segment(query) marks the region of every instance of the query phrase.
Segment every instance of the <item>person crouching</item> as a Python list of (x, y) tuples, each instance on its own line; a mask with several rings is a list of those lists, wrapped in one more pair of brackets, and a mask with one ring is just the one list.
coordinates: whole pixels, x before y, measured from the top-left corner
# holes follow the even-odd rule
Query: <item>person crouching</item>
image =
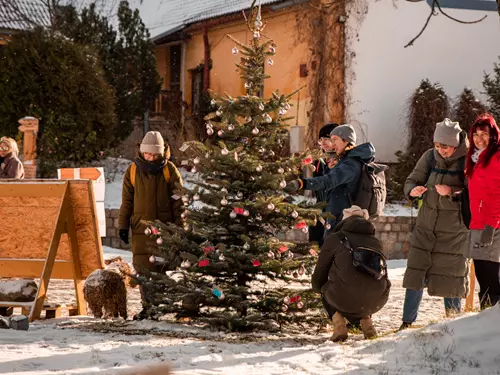
[[(353, 321), (359, 321), (365, 338), (374, 338), (377, 334), (370, 316), (382, 309), (387, 302), (391, 285), (387, 277), (385, 259), (382, 254), (383, 246), (381, 241), (375, 237), (375, 226), (368, 221), (369, 213), (356, 205), (343, 211), (343, 219), (327, 237), (322, 247), (316, 267), (312, 277), (312, 285), (314, 289), (321, 292), (324, 307), (333, 323), (334, 333), (331, 339), (335, 342), (346, 340), (348, 335), (346, 320)], [(382, 262), (378, 272), (372, 273), (373, 269), (354, 264), (355, 256), (363, 254), (373, 255)]]

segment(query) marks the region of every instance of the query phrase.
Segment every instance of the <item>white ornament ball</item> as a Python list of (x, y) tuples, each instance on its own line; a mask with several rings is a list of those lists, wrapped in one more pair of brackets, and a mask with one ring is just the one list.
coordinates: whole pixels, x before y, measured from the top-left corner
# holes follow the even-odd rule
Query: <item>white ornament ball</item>
[(223, 187), (221, 190), (222, 193), (228, 193), (228, 192), (227, 188)]
[(151, 229), (150, 228), (146, 228), (144, 232), (146, 236), (147, 234), (149, 236), (151, 233)]
[(246, 243), (243, 245), (243, 249), (248, 250), (250, 249), (250, 244)]
[(302, 309), (304, 306), (303, 302), (300, 301), (297, 303), (297, 307), (298, 309)]
[(220, 203), (222, 206), (226, 206), (228, 203), (228, 202), (224, 197), (220, 202)]
[(256, 167), (256, 171), (260, 173), (261, 171), (262, 173), (263, 167), (260, 165), (259, 165)]
[(182, 262), (181, 265), (182, 268), (187, 268), (191, 267), (191, 262), (188, 260), (186, 260)]
[(331, 224), (326, 224), (325, 227), (326, 230), (330, 230), (331, 228)]
[(252, 131), (252, 134), (255, 135), (259, 134), (259, 129), (258, 128), (254, 128)]
[(275, 155), (274, 151), (270, 151), (269, 154), (269, 156), (274, 157), (272, 156), (276, 156)]
[(199, 157), (196, 157), (193, 161), (194, 164), (196, 165), (200, 163), (200, 161)]
[(294, 210), (291, 214), (292, 218), (296, 219), (297, 217), (298, 219), (299, 214), (295, 211)]
[(193, 200), (196, 201), (200, 200), (200, 196), (197, 194), (196, 193), (193, 197)]
[(235, 219), (237, 216), (237, 214), (233, 211), (232, 211), (229, 216), (230, 216), (231, 219)]
[(212, 99), (210, 103), (212, 106), (215, 106), (217, 102), (216, 101), (215, 99)]
[(224, 261), (226, 259), (224, 255), (222, 253), (219, 257), (220, 262), (221, 261)]
[(207, 131), (207, 135), (213, 135), (214, 131), (212, 128), (208, 128)]
[(218, 136), (221, 137), (224, 135), (224, 131), (223, 130), (219, 130), (218, 132)]
[(267, 253), (269, 254), (267, 254), (270, 259), (274, 259), (275, 257), (274, 253), (271, 251), (269, 252)]
[(160, 237), (156, 240), (156, 242), (158, 245), (162, 245), (163, 243), (163, 239), (164, 238)]
[(283, 302), (283, 303), (288, 305), (290, 303), (290, 299), (288, 296), (284, 297)]
[(153, 265), (156, 261), (156, 259), (154, 255), (151, 255), (149, 258), (150, 263), (153, 263)]
[(264, 153), (265, 151), (265, 149), (264, 148), (260, 148), (259, 151), (259, 153)]
[(227, 131), (232, 131), (236, 128), (235, 127), (233, 124), (229, 124), (227, 129), (229, 130)]
[(259, 105), (259, 109), (260, 111), (264, 111), (265, 107), (263, 103), (260, 103)]
[(227, 148), (225, 148), (221, 150), (221, 154), (224, 155), (228, 155), (229, 152)]
[(266, 114), (264, 117), (265, 122), (267, 123), (271, 123), (272, 121), (272, 119), (270, 115)]
[(287, 185), (286, 181), (284, 180), (283, 179), (280, 183), (280, 187), (283, 188), (285, 188)]
[(222, 111), (218, 110), (216, 112), (216, 116), (220, 116), (219, 117), (222, 115)]
[(276, 171), (280, 174), (283, 174), (284, 173), (284, 169), (282, 168), (280, 168)]
[(232, 53), (233, 55), (237, 55), (239, 51), (236, 47), (233, 47), (232, 49)]
[(250, 214), (248, 210), (245, 210), (243, 213), (244, 216), (248, 217)]
[(269, 210), (273, 210), (275, 209), (275, 205), (273, 203), (269, 203), (267, 206), (267, 207)]
[(195, 167), (194, 166), (191, 170), (191, 173), (196, 173), (197, 172), (197, 168)]
[(238, 192), (237, 195), (237, 197), (238, 199), (242, 199), (243, 197), (243, 193), (242, 192)]
[(271, 47), (270, 46), (269, 51), (271, 54), (275, 54), (276, 52), (276, 48), (275, 47)]
[(258, 221), (261, 221), (262, 220), (262, 216), (260, 215), (256, 215), (255, 219)]
[(282, 307), (282, 311), (285, 312), (288, 310), (288, 306), (285, 304), (283, 304)]
[(303, 229), (302, 227), (302, 232), (304, 233), (308, 233), (309, 231), (308, 227), (304, 227)]

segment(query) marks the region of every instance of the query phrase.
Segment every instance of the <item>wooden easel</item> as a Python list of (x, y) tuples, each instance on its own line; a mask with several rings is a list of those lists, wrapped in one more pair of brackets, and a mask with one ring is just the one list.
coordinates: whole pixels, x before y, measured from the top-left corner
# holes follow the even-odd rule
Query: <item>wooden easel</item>
[(475, 285), (476, 278), (475, 273), (474, 263), (471, 261), (469, 276), (470, 277), (469, 282), (469, 294), (466, 298), (466, 300), (465, 311), (469, 311), (469, 312), (474, 310)]
[[(43, 308), (50, 279), (72, 279), (75, 287), (78, 315), (86, 315), (86, 303), (83, 296), (83, 284), (86, 277), (94, 270), (103, 267), (102, 251), (96, 215), (91, 181), (34, 180), (36, 181), (12, 181), (0, 182), (0, 202), (12, 202), (0, 207), (0, 215), (10, 213), (31, 211), (38, 214), (38, 217), (25, 217), (25, 222), (43, 219), (47, 221), (37, 225), (43, 229), (33, 230), (26, 238), (18, 234), (12, 234), (12, 228), (0, 229), (0, 277), (40, 278), (40, 284), (34, 302), (22, 303), (24, 311), (30, 310), (30, 321), (39, 319)], [(40, 251), (48, 248), (44, 259), (36, 254), (32, 254), (34, 248), (33, 241), (42, 243)], [(77, 217), (79, 221), (78, 234), (74, 215), (80, 211)], [(9, 307), (9, 302), (0, 302), (0, 306)], [(83, 254), (83, 246), (87, 247), (87, 254)], [(67, 234), (67, 240), (61, 241)], [(19, 307), (19, 303), (10, 305)], [(20, 202), (18, 207), (15, 202)], [(82, 264), (83, 258), (86, 264)]]

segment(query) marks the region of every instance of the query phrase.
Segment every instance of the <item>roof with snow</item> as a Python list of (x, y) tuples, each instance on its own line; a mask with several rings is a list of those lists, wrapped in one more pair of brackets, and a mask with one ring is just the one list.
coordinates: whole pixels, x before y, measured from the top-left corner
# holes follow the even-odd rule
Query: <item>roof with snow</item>
[[(235, 13), (249, 8), (254, 0), (148, 0), (137, 6), (139, 8), (141, 16), (153, 37), (153, 41), (160, 39), (184, 28), (189, 25), (197, 22)], [(283, 2), (286, 0), (261, 0), (262, 5)], [(297, 1), (287, 1), (293, 3)]]
[(50, 15), (48, 10), (40, 0), (0, 0), (0, 29), (15, 30), (24, 30), (29, 29), (35, 26), (46, 26), (50, 25)]

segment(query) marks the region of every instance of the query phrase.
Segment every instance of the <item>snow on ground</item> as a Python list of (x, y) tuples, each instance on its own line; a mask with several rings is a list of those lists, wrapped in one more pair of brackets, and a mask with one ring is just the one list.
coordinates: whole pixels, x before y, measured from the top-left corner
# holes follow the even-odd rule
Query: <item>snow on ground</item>
[(350, 340), (342, 345), (329, 342), (329, 334), (306, 334), (293, 337), (272, 335), (264, 336), (212, 333), (189, 327), (184, 328), (166, 323), (138, 322), (130, 324), (135, 333), (144, 332), (149, 334), (104, 333), (90, 332), (83, 329), (67, 328), (79, 324), (84, 326), (90, 322), (90, 318), (66, 318), (33, 324), (29, 331), (4, 330), (0, 336), (0, 374), (21, 375), (60, 374), (120, 374), (120, 370), (138, 365), (166, 361), (171, 363), (175, 374), (353, 374), (479, 374), (500, 374), (500, 355), (498, 351), (500, 332), (500, 308), (498, 306), (478, 314), (470, 314), (452, 321), (431, 325), (422, 329), (393, 333), (374, 340)]
[(411, 216), (416, 217), (417, 215), (417, 210), (407, 206), (405, 206), (401, 204), (386, 204), (385, 207), (384, 212), (385, 216), (392, 216), (409, 217)]
[[(455, 320), (445, 320), (442, 298), (431, 297), (425, 294), (416, 325), (424, 328), (395, 333), (401, 322), (404, 291), (401, 284), (406, 264), (405, 260), (388, 261), (389, 276), (393, 285), (388, 303), (373, 319), (381, 337), (375, 340), (363, 340), (361, 335), (353, 333), (345, 344), (335, 344), (329, 341), (331, 330), (316, 333), (316, 329), (302, 334), (281, 333), (269, 335), (261, 333), (249, 334), (227, 334), (200, 329), (193, 326), (146, 321), (100, 320), (89, 317), (66, 317), (32, 323), (29, 331), (0, 330), (0, 375), (120, 374), (123, 369), (139, 365), (165, 361), (172, 363), (175, 374), (280, 374), (409, 374), (500, 374), (500, 356), (498, 349), (500, 342), (500, 308), (496, 307), (480, 314), (468, 314)], [(64, 280), (51, 280), (48, 290), (49, 302), (74, 303), (73, 282)], [(129, 317), (140, 310), (140, 298), (138, 289), (128, 289)], [(130, 261), (130, 252), (104, 247), (104, 258), (119, 256)], [(95, 329), (107, 325), (113, 325), (113, 331)]]

